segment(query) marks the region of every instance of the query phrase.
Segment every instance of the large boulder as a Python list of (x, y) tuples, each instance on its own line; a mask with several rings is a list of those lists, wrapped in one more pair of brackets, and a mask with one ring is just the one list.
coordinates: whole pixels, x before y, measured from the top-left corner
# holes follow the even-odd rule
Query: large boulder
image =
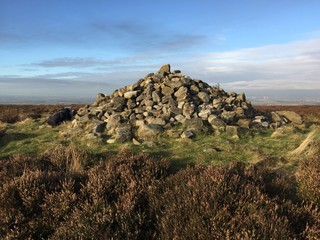
[(303, 124), (303, 120), (301, 116), (295, 112), (291, 111), (277, 111), (276, 113), (281, 116), (284, 117), (294, 124), (299, 125)]
[(157, 124), (141, 124), (137, 131), (137, 136), (142, 139), (151, 139), (160, 134), (164, 132), (164, 130), (162, 126)]
[(50, 116), (47, 120), (47, 122), (50, 126), (54, 127), (57, 126), (66, 121), (70, 121), (71, 120), (73, 116), (73, 112), (71, 108), (67, 107), (64, 108)]

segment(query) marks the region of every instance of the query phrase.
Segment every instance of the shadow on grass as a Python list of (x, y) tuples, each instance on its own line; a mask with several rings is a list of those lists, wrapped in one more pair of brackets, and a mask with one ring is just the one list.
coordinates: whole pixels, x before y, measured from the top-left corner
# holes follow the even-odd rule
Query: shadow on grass
[(28, 134), (24, 133), (6, 133), (1, 137), (0, 138), (0, 148), (3, 147), (4, 147), (10, 143), (10, 142), (17, 141), (21, 141), (29, 139), (32, 141), (32, 139), (37, 137), (38, 136), (37, 134), (29, 133)]

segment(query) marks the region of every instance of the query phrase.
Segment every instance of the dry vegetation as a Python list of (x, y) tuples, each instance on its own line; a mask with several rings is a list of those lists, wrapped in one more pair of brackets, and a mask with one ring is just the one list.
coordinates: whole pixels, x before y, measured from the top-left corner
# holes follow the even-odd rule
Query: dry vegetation
[[(111, 155), (99, 156), (99, 162), (84, 150), (72, 145), (56, 145), (35, 157), (20, 155), (14, 155), (0, 159), (0, 239), (7, 239), (320, 239), (320, 158), (319, 151), (312, 151), (312, 154), (296, 153), (297, 167), (294, 172), (273, 167), (272, 159), (266, 159), (255, 164), (247, 164), (236, 161), (220, 166), (195, 165), (180, 169), (173, 167), (169, 161), (143, 153), (133, 153), (127, 150)], [(56, 109), (50, 107), (44, 110), (40, 108), (38, 113), (42, 116)], [(22, 112), (27, 116), (30, 112), (17, 111), (18, 120), (23, 119)]]
[(0, 237), (6, 239), (93, 239), (249, 239), (316, 239), (320, 238), (319, 184), (320, 158), (301, 161), (299, 173), (299, 192), (292, 195), (293, 186), (285, 176), (277, 174), (266, 167), (236, 163), (221, 167), (213, 167), (195, 166), (173, 172), (166, 161), (152, 158), (144, 154), (133, 155), (125, 151), (110, 159), (104, 159), (98, 164), (92, 167), (83, 164), (88, 163), (88, 159), (82, 160), (81, 168), (71, 166), (80, 165), (79, 156), (86, 158), (81, 151), (71, 147), (53, 149), (52, 154), (33, 159), (17, 155), (1, 161), (0, 180), (2, 184), (0, 198)]
[[(63, 105), (1, 105), (0, 103), (0, 122), (10, 123), (14, 123), (25, 120), (27, 118), (37, 119), (38, 118), (45, 117), (59, 110), (65, 106)], [(77, 104), (73, 104), (69, 106), (71, 106), (76, 110), (80, 108), (82, 105)]]
[[(318, 120), (320, 119), (320, 106), (318, 105), (306, 105), (288, 106), (284, 106), (278, 105), (272, 106), (262, 106), (258, 105), (253, 107), (256, 109), (262, 111), (293, 111), (299, 114), (305, 118), (303, 119), (313, 122), (315, 119)], [(316, 123), (319, 124), (319, 122)]]

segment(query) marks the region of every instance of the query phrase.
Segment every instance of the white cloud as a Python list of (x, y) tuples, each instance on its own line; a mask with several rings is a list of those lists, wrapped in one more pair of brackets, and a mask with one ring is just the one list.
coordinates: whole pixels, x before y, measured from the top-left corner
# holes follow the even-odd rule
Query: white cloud
[(189, 73), (199, 78), (199, 72), (203, 80), (212, 83), (220, 83), (222, 87), (238, 90), (241, 89), (280, 89), (284, 90), (297, 89), (320, 89), (320, 39), (315, 39), (311, 40), (301, 41), (288, 44), (271, 45), (226, 52), (214, 52), (200, 56), (194, 61), (184, 65), (188, 69)]

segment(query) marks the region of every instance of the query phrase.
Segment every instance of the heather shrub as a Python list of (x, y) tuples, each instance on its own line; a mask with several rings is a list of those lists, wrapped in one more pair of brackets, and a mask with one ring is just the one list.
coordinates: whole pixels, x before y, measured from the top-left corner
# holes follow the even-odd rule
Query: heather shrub
[(316, 156), (316, 157), (304, 159), (299, 162), (299, 167), (298, 171), (297, 176), (299, 187), (299, 195), (304, 199), (310, 202), (316, 204), (320, 209), (320, 156)]
[[(110, 158), (102, 160), (93, 166), (85, 165), (89, 160), (87, 155), (73, 146), (69, 147), (60, 147), (38, 158), (27, 158), (20, 155), (1, 160), (0, 171), (0, 238), (7, 239), (320, 239), (320, 211), (309, 198), (309, 203), (304, 203), (298, 194), (293, 202), (294, 190), (285, 182), (290, 178), (264, 166), (246, 165), (242, 163), (234, 163), (226, 166), (216, 167), (195, 166), (172, 172), (168, 163), (164, 160), (154, 159), (145, 154), (133, 154), (125, 150)], [(73, 160), (80, 164), (81, 168), (74, 167)]]
[(6, 123), (15, 123), (21, 120), (20, 117), (20, 112), (18, 108), (14, 107), (8, 107), (3, 109), (0, 112), (0, 121)]
[(15, 178), (10, 182), (8, 181), (1, 186), (0, 205), (0, 210), (1, 214), (0, 221), (0, 229), (1, 235), (6, 236), (5, 233), (9, 236), (19, 236), (19, 238), (26, 238), (30, 237), (32, 238), (41, 236), (43, 231), (41, 222), (37, 217), (41, 217), (42, 211), (41, 204), (43, 203), (45, 194), (55, 191), (59, 186), (59, 180), (62, 176), (56, 172), (44, 172), (40, 170), (35, 171), (26, 171), (19, 177)]
[(88, 171), (88, 179), (86, 183), (83, 187), (80, 194), (81, 202), (73, 212), (66, 220), (66, 223), (56, 230), (54, 237), (58, 238), (65, 236), (68, 238), (90, 238), (94, 236), (98, 239), (106, 239), (112, 236), (116, 239), (150, 239), (154, 233), (154, 223), (149, 206), (149, 196), (161, 181), (167, 175), (168, 164), (163, 161), (156, 161), (143, 154), (137, 155), (133, 155), (129, 153), (121, 153), (115, 158), (110, 160), (106, 163), (101, 163)]
[(292, 235), (288, 223), (288, 219), (279, 213), (280, 206), (261, 191), (263, 184), (259, 175), (254, 167), (246, 167), (242, 164), (236, 164), (227, 168), (199, 167), (183, 170), (177, 174), (169, 178), (163, 194), (153, 201), (153, 205), (155, 209), (162, 209), (157, 214), (157, 222), (159, 237), (161, 239), (260, 239), (289, 239)]

